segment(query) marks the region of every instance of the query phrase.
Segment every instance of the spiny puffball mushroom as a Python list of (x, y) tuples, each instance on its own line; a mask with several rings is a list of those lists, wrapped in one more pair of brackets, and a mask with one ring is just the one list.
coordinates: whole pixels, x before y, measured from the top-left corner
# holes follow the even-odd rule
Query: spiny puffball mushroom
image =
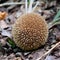
[(18, 47), (20, 47), (22, 50), (27, 51), (34, 50), (45, 44), (46, 40), (47, 42), (48, 32), (48, 27), (46, 22), (43, 18), (43, 17), (36, 13), (26, 13), (28, 14), (24, 14), (18, 18), (13, 26), (12, 31), (12, 33), (14, 41)]

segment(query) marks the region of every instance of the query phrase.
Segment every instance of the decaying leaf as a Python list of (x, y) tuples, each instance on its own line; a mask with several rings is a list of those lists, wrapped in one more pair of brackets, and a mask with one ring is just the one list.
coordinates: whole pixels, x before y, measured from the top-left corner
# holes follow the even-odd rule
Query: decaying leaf
[(0, 39), (0, 42), (2, 46), (6, 45), (6, 40), (2, 39)]
[(7, 14), (6, 12), (0, 12), (0, 20), (2, 20), (6, 18)]
[(8, 28), (9, 27), (6, 23), (6, 22), (2, 20), (1, 22), (0, 20), (0, 25), (1, 29)]
[(1, 32), (2, 36), (6, 36), (11, 38), (11, 33), (10, 32), (6, 30), (2, 30), (2, 34)]
[(47, 56), (45, 60), (55, 60), (55, 57), (53, 56)]
[(60, 58), (56, 58), (55, 56), (49, 55), (48, 55), (45, 60), (60, 60)]

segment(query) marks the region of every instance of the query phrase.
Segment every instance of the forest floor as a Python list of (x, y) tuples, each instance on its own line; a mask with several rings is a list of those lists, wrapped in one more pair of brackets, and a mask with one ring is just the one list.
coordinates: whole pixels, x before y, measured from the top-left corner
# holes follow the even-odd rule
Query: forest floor
[[(49, 53), (44, 56), (43, 55), (46, 53), (48, 52), (46, 51), (48, 51), (55, 46), (55, 44), (59, 42), (60, 40), (60, 24), (53, 26), (50, 30), (49, 28), (49, 33), (48, 40), (45, 45), (34, 51), (26, 52), (24, 52), (12, 43), (11, 45), (11, 42), (13, 42), (12, 39), (13, 41), (11, 32), (12, 30), (12, 26), (15, 22), (17, 18), (23, 14), (25, 10), (24, 9), (24, 4), (21, 4), (17, 5), (19, 4), (15, 5), (17, 4), (8, 5), (8, 3), (5, 7), (3, 4), (3, 2), (0, 2), (1, 3), (0, 8), (0, 12), (6, 12), (8, 15), (2, 20), (0, 20), (0, 60), (60, 60), (60, 44), (56, 47), (50, 52)], [(54, 18), (58, 11), (59, 9), (60, 11), (60, 2), (56, 1), (54, 1), (46, 3), (44, 1), (38, 5), (34, 12), (41, 14), (45, 19), (47, 22), (48, 23), (52, 21), (53, 21)], [(42, 55), (43, 57), (41, 58)], [(6, 3), (5, 1), (4, 3)]]

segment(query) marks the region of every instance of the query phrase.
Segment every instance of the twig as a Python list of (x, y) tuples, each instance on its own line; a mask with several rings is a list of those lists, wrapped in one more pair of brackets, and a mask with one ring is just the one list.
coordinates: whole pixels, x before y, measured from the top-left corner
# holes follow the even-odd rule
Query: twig
[(36, 4), (33, 8), (33, 12), (34, 11), (39, 3), (39, 2), (38, 0)]
[(12, 2), (10, 3), (6, 3), (0, 4), (0, 8), (2, 6), (11, 5), (15, 5), (19, 4), (17, 5), (22, 4), (26, 4), (23, 2)]
[(27, 14), (27, 3), (28, 5), (27, 1), (28, 0), (25, 0), (25, 9)]
[[(25, 2), (12, 2), (10, 3), (6, 3), (0, 4), (0, 8), (2, 6), (12, 5), (16, 5), (25, 4)], [(37, 2), (32, 3), (35, 4)]]
[(47, 55), (56, 47), (60, 44), (60, 42), (56, 43), (54, 47), (53, 47), (48, 51), (39, 58), (36, 60), (40, 60)]

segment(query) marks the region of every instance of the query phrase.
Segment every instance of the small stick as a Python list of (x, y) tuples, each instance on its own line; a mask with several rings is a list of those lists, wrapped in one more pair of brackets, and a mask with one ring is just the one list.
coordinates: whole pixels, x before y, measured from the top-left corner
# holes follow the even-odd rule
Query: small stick
[(34, 6), (32, 11), (34, 11), (39, 3), (39, 2), (38, 0), (35, 6)]
[(25, 2), (25, 8), (27, 14), (27, 3), (28, 5), (27, 0)]
[[(12, 2), (10, 3), (6, 3), (0, 4), (0, 8), (2, 6), (12, 5), (16, 5), (25, 4), (25, 2)], [(37, 2), (32, 3), (35, 4)]]
[(39, 58), (36, 60), (40, 60), (47, 55), (55, 48), (60, 44), (60, 42), (57, 43), (53, 46), (55, 47), (53, 47), (44, 54)]
[(0, 4), (0, 8), (1, 6), (12, 5), (17, 5), (18, 3), (18, 5), (22, 4), (26, 4), (23, 2), (13, 2), (9, 3), (6, 3)]

